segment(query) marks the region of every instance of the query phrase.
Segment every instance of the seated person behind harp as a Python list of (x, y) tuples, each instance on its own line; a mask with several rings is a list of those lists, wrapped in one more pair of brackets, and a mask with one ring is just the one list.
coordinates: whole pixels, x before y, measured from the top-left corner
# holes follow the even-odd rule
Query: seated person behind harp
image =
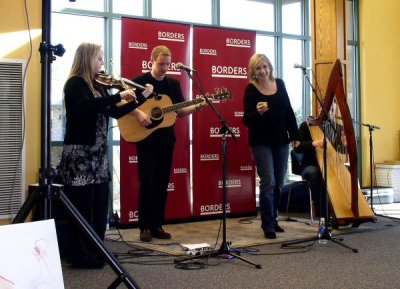
[(324, 216), (326, 205), (326, 197), (323, 190), (322, 183), (322, 177), (320, 167), (319, 167), (316, 155), (315, 148), (318, 147), (323, 148), (323, 139), (316, 140), (312, 140), (307, 121), (303, 121), (300, 125), (299, 129), (300, 139), (300, 143), (295, 149), (296, 152), (304, 154), (301, 163), (301, 175), (303, 180), (309, 181), (310, 187), (313, 203), (315, 207), (317, 217)]
[[(303, 180), (309, 181), (312, 198), (316, 212), (316, 216), (319, 217), (323, 216), (326, 209), (326, 196), (323, 185), (321, 171), (318, 162), (315, 150), (317, 148), (323, 148), (323, 139), (313, 140), (309, 129), (307, 121), (303, 121), (300, 125), (299, 129), (300, 139), (300, 144), (295, 149), (296, 152), (304, 154), (301, 163), (301, 175)], [(347, 142), (344, 133), (343, 128), (340, 124), (336, 124), (336, 131), (340, 131), (340, 140), (332, 144), (336, 147), (339, 146), (341, 151), (345, 150)], [(327, 137), (328, 140), (337, 139), (332, 132)], [(320, 115), (322, 109), (321, 106), (318, 110)]]

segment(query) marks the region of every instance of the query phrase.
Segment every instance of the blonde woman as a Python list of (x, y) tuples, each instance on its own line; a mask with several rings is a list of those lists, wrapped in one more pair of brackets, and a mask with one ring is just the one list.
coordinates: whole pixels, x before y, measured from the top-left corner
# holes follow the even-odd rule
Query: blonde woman
[[(102, 240), (105, 234), (110, 190), (109, 185), (111, 178), (108, 160), (107, 143), (107, 138), (109, 127), (109, 117), (118, 118), (132, 111), (152, 93), (152, 86), (148, 85), (141, 95), (136, 95), (134, 91), (130, 89), (118, 92), (112, 95), (101, 86), (96, 85), (95, 77), (97, 73), (101, 71), (103, 64), (103, 52), (100, 45), (92, 43), (83, 43), (77, 48), (70, 73), (64, 87), (64, 98), (66, 113), (66, 129), (62, 154), (58, 169), (60, 178), (64, 186), (64, 193), (76, 208), (91, 226)], [(74, 224), (70, 222), (65, 228), (58, 228), (61, 255), (73, 266), (77, 268), (100, 268), (104, 265), (104, 261), (91, 244)], [(126, 105), (116, 106), (121, 100), (127, 100)], [(138, 102), (132, 100), (136, 97)], [(62, 215), (62, 211), (57, 213)]]
[(280, 194), (287, 168), (289, 149), (288, 145), (291, 141), (293, 146), (297, 146), (299, 138), (299, 133), (294, 113), (283, 80), (274, 77), (272, 64), (268, 58), (262, 54), (255, 54), (250, 58), (248, 69), (249, 84), (246, 86), (244, 94), (244, 112), (243, 123), (248, 127), (248, 141), (252, 151), (260, 181), (259, 202), (260, 206), (261, 226), (265, 237), (269, 239), (276, 239), (276, 232), (284, 232), (283, 228), (279, 226), (277, 219), (278, 215), (278, 207), (280, 199)]

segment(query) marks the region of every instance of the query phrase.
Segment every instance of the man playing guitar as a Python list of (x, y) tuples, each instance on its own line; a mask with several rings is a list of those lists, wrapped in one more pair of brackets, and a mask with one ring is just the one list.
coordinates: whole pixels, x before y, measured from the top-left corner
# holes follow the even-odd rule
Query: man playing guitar
[[(172, 165), (174, 148), (176, 140), (174, 125), (161, 127), (153, 131), (145, 138), (136, 143), (138, 158), (138, 172), (140, 184), (139, 193), (139, 218), (140, 240), (144, 242), (150, 242), (152, 238), (167, 239), (171, 239), (171, 234), (164, 231), (162, 227), (164, 220), (167, 195), (167, 189)], [(152, 51), (151, 56), (152, 67), (150, 72), (144, 73), (134, 78), (133, 81), (143, 85), (147, 83), (153, 85), (156, 92), (161, 95), (165, 95), (169, 96), (173, 104), (180, 103), (185, 101), (181, 90), (180, 83), (177, 79), (169, 78), (166, 74), (171, 63), (171, 52), (167, 46), (156, 46)], [(152, 123), (150, 116), (139, 108), (132, 112), (142, 127), (149, 127)], [(177, 116), (185, 116), (202, 109), (206, 102), (201, 102), (176, 110)]]

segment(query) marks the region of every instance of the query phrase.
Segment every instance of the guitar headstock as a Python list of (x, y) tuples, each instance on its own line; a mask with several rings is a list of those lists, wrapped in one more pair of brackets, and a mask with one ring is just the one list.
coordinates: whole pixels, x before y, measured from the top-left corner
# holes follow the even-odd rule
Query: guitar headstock
[(215, 101), (222, 100), (230, 100), (232, 99), (231, 92), (229, 89), (225, 88), (216, 88), (214, 94), (208, 94), (205, 96)]

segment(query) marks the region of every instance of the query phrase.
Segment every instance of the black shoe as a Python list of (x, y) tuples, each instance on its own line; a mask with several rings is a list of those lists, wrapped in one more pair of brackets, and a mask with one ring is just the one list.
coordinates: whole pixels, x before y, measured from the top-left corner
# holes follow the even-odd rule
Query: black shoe
[(154, 238), (163, 239), (171, 239), (171, 234), (166, 232), (161, 228), (158, 228), (153, 230), (152, 229), (151, 233)]
[(270, 239), (276, 239), (276, 233), (274, 232), (264, 232), (264, 234), (265, 238)]
[(277, 224), (274, 229), (276, 233), (277, 232), (282, 233), (284, 232), (284, 229)]
[(151, 242), (152, 238), (152, 233), (150, 229), (142, 229), (140, 233), (140, 241), (145, 242)]

